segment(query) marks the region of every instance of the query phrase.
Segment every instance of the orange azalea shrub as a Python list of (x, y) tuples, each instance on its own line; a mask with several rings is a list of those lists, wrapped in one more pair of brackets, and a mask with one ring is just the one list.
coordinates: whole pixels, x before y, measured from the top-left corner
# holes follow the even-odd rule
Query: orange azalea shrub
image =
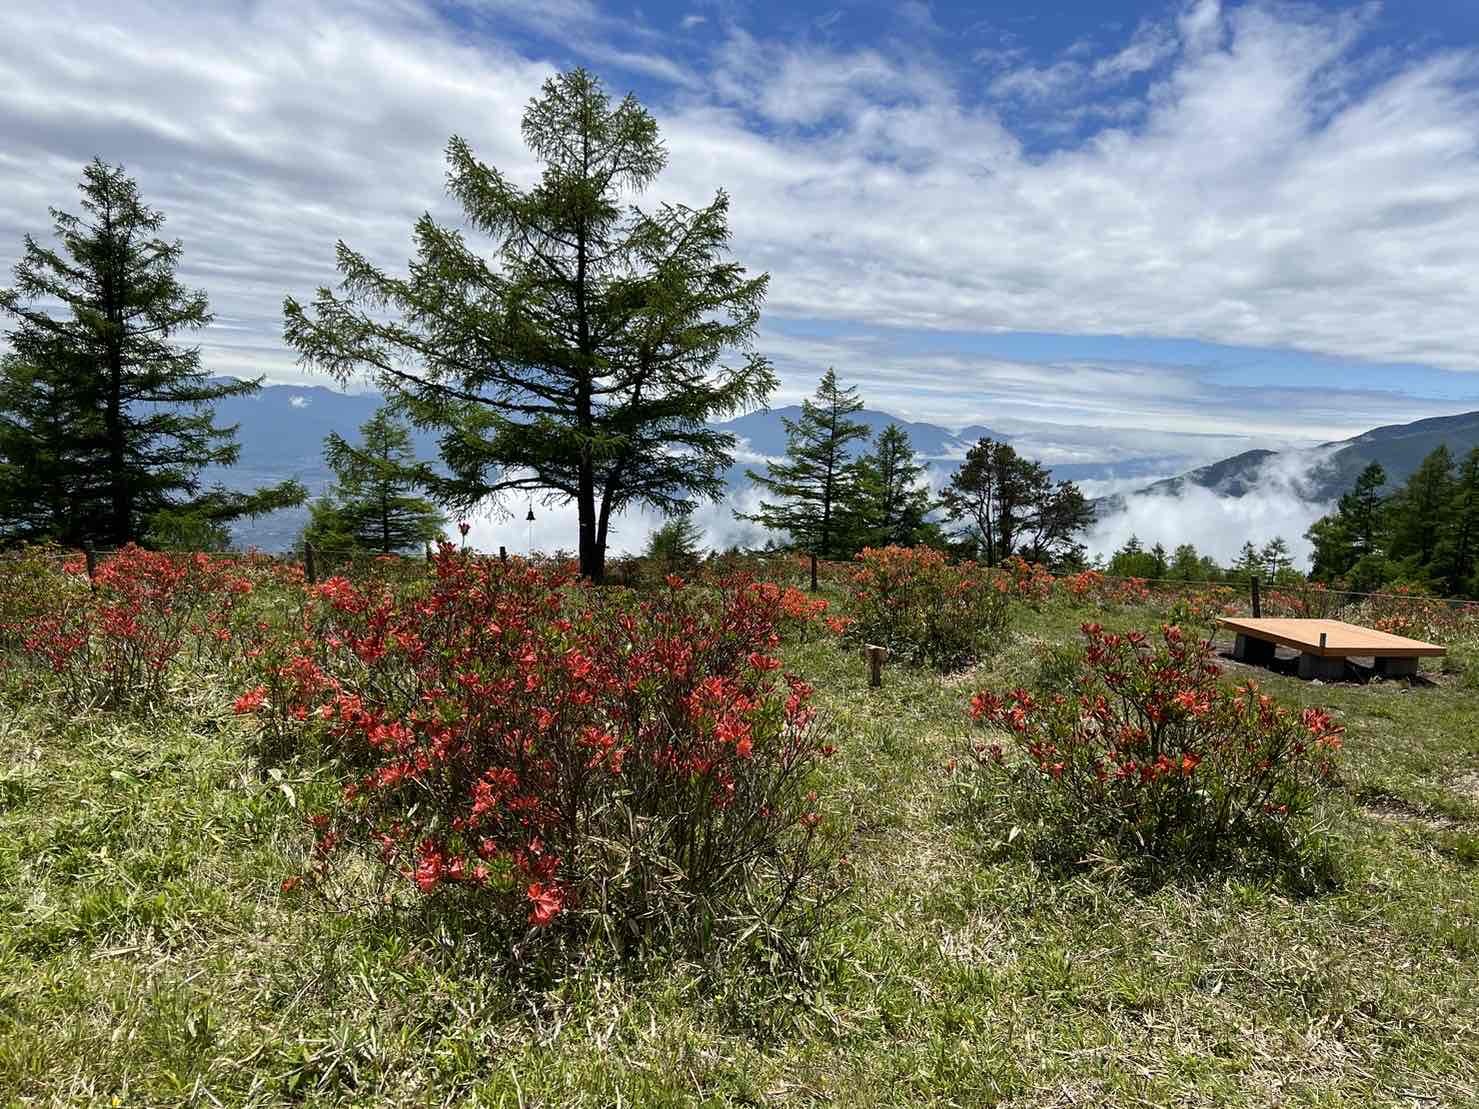
[(25, 617), (10, 619), (2, 637), (19, 647), (19, 662), (34, 674), (49, 674), (62, 698), (70, 705), (112, 707), (160, 699), (169, 669), (182, 652), (207, 653), (228, 642), (235, 611), (255, 586), (231, 557), (150, 551), (131, 545), (100, 561), (94, 580), (88, 581), (84, 556), (78, 554), (46, 572), (28, 576)]
[(1213, 586), (1183, 591), (1176, 595), (1167, 612), (1167, 622), (1184, 628), (1206, 628), (1209, 634), (1216, 632), (1218, 617), (1237, 615), (1242, 611), (1237, 594), (1231, 587)]
[(827, 889), (814, 769), (833, 749), (819, 740), (809, 684), (783, 672), (776, 656), (778, 608), (765, 585), (738, 578), (714, 590), (686, 589), (677, 577), (649, 596), (589, 587), (567, 570), (467, 556), (443, 546), (430, 590), (404, 595), (377, 583), (330, 579), (313, 589), (300, 636), (261, 648), (256, 676), (234, 704), (237, 712), (323, 748), (346, 770), (340, 802), (318, 816), (310, 864), (290, 885), (320, 882), (345, 853), (371, 861), (419, 895), (457, 902), (479, 925), (601, 933), (626, 946), (666, 932), (707, 943), (733, 929), (777, 929), (789, 937), (808, 920)]
[(1459, 632), (1467, 605), (1457, 604), (1428, 596), (1408, 586), (1398, 585), (1388, 593), (1368, 597), (1359, 605), (1354, 619), (1382, 631), (1410, 638), (1445, 641)]
[(1315, 787), (1332, 777), (1343, 730), (1321, 709), (1290, 710), (1277, 705), (1251, 681), (1234, 689), (1222, 685), (1208, 643), (1188, 640), (1176, 626), (1163, 626), (1157, 643), (1141, 633), (1110, 634), (1097, 624), (1085, 624), (1083, 663), (1067, 691), (1038, 696), (1024, 689), (976, 693), (969, 711), (983, 734), (969, 746), (970, 763), (980, 774), (971, 784), (996, 795), (1016, 825), (1045, 853), (1073, 861), (1105, 852), (1156, 862), (1216, 860), (1244, 848), (1277, 848), (1288, 840), (1292, 822), (1308, 808)]
[(973, 563), (951, 564), (941, 552), (930, 548), (888, 547), (861, 551), (850, 582), (848, 633), (857, 641), (887, 647), (907, 661), (949, 671), (991, 652), (1008, 631), (1012, 591), (1011, 578), (995, 575)]
[(1005, 562), (1003, 568), (1008, 577), (1012, 594), (1019, 600), (1035, 606), (1040, 605), (1051, 597), (1057, 580), (1047, 568), (1039, 564), (1030, 563), (1020, 556), (1014, 555)]
[(1111, 578), (1099, 571), (1090, 569), (1065, 576), (1057, 581), (1060, 591), (1073, 601), (1085, 601), (1103, 605), (1116, 605), (1120, 606), (1141, 605), (1151, 602), (1152, 594), (1146, 580), (1138, 578)]

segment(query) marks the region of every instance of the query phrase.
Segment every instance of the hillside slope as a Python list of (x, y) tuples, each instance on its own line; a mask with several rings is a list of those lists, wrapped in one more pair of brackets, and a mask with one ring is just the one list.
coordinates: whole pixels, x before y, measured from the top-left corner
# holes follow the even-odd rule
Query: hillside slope
[[(1479, 411), (1428, 419), (1379, 427), (1352, 438), (1298, 451), (1251, 450), (1177, 476), (1149, 484), (1128, 496), (1155, 495), (1175, 496), (1194, 486), (1228, 497), (1243, 497), (1260, 485), (1271, 465), (1289, 464), (1287, 473), (1299, 475), (1290, 485), (1305, 499), (1316, 504), (1330, 501), (1350, 490), (1358, 474), (1372, 462), (1379, 462), (1386, 471), (1390, 486), (1401, 485), (1432, 450), (1445, 443), (1457, 461), (1479, 445)], [(1126, 498), (1118, 495), (1096, 502), (1101, 514), (1122, 509)]]

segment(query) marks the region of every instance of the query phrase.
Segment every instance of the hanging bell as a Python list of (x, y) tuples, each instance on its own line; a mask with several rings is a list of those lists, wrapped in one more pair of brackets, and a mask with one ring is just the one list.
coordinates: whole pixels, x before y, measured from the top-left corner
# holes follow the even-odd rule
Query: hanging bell
[(532, 508), (532, 501), (531, 503), (525, 520), (532, 523), (535, 519), (535, 515)]

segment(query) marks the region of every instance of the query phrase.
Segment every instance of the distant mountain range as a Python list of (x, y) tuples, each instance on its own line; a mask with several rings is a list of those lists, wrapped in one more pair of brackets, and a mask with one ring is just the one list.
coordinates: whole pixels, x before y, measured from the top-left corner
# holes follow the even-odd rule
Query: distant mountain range
[[(209, 471), (204, 478), (238, 489), (254, 488), (293, 477), (303, 482), (315, 498), (329, 488), (334, 478), (323, 460), (323, 441), (331, 431), (351, 439), (382, 402), (378, 394), (341, 392), (321, 386), (271, 385), (253, 395), (226, 399), (217, 404), (217, 422), (238, 425), (241, 453), (237, 466)], [(1132, 494), (1176, 494), (1193, 485), (1227, 497), (1243, 497), (1265, 479), (1271, 467), (1287, 461), (1298, 474), (1297, 494), (1313, 502), (1326, 502), (1350, 488), (1357, 474), (1372, 460), (1381, 462), (1393, 482), (1402, 482), (1437, 444), (1445, 441), (1458, 456), (1479, 444), (1479, 412), (1378, 428), (1349, 440), (1298, 451), (1252, 450), (1146, 486)], [(1010, 441), (1011, 436), (982, 425), (952, 431), (934, 424), (904, 420), (882, 411), (865, 409), (856, 416), (876, 433), (891, 423), (902, 427), (938, 485), (954, 472), (969, 446), (984, 437)], [(799, 405), (758, 411), (718, 425), (743, 440), (727, 481), (734, 491), (746, 487), (745, 470), (763, 467), (763, 458), (783, 456), (786, 445), (784, 420), (800, 418)], [(307, 521), (307, 508), (282, 512), (238, 525), (233, 536), (239, 545), (277, 551), (291, 546)], [(1057, 479), (1080, 481), (1165, 473), (1171, 468), (1161, 456), (1106, 462), (1051, 465)], [(438, 454), (435, 434), (415, 433), (416, 452), (425, 459)], [(1102, 515), (1124, 506), (1123, 495), (1096, 501)]]
[[(1199, 487), (1225, 497), (1241, 498), (1268, 481), (1274, 471), (1292, 492), (1313, 503), (1327, 503), (1351, 490), (1359, 473), (1374, 461), (1380, 463), (1386, 472), (1389, 488), (1402, 485), (1430, 452), (1445, 443), (1458, 461), (1479, 444), (1479, 411), (1376, 428), (1350, 439), (1296, 451), (1251, 450), (1171, 478), (1156, 481), (1128, 495), (1180, 495), (1190, 487)], [(1124, 494), (1096, 501), (1102, 515), (1124, 508)]]
[[(377, 393), (344, 393), (326, 387), (271, 385), (253, 395), (225, 399), (216, 405), (217, 423), (237, 425), (241, 452), (237, 466), (209, 470), (204, 479), (238, 489), (249, 489), (295, 477), (307, 486), (311, 496), (317, 497), (332, 485), (333, 475), (323, 461), (323, 441), (331, 431), (350, 439), (383, 401)], [(856, 417), (876, 432), (894, 423), (906, 430), (919, 456), (932, 469), (952, 473), (968, 447), (981, 437), (1008, 438), (989, 428), (971, 426), (956, 433), (932, 424), (903, 420), (879, 411), (865, 410)], [(751, 413), (717, 425), (744, 440), (737, 461), (726, 477), (732, 490), (746, 486), (745, 470), (764, 465), (762, 458), (783, 456), (786, 446), (784, 419), (799, 419), (801, 407), (791, 406)], [(233, 530), (236, 544), (275, 551), (291, 546), (307, 521), (307, 508), (279, 512), (254, 521), (243, 521)], [(436, 435), (422, 432), (414, 435), (418, 456), (425, 458), (437, 457)], [(1075, 464), (1060, 476), (1067, 478), (1098, 476), (1105, 468)], [(1118, 472), (1135, 472), (1132, 464)]]

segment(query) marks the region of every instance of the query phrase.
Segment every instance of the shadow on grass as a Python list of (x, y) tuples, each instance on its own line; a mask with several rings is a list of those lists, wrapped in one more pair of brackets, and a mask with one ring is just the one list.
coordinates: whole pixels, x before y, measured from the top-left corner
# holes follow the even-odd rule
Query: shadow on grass
[[(617, 984), (621, 990), (668, 989), (681, 982), (687, 1007), (701, 1009), (720, 1026), (760, 1042), (776, 1042), (791, 1034), (814, 1012), (843, 967), (837, 898), (826, 901), (804, 919), (768, 924), (753, 920), (716, 918), (706, 930), (693, 926), (697, 911), (676, 915), (670, 926), (640, 935), (617, 936), (596, 917), (570, 914), (562, 927), (533, 928), (457, 899), (408, 895), (351, 903), (341, 897), (305, 896), (299, 909), (312, 938), (301, 946), (314, 954), (299, 967), (295, 988), (311, 990), (332, 1008), (339, 993), (359, 993), (366, 972), (427, 982), (429, 998), (441, 991), (470, 990), (484, 1001), (478, 1019), (531, 1019), (535, 1027), (556, 1028), (579, 999)], [(439, 1031), (435, 1012), (428, 1008), (420, 1016), (430, 1034)], [(463, 1008), (452, 1006), (446, 1019), (457, 1019)]]
[(1192, 888), (1231, 878), (1271, 887), (1296, 900), (1313, 899), (1340, 891), (1345, 885), (1346, 869), (1336, 835), (1305, 820), (1258, 828), (1190, 849), (1153, 852), (1131, 838), (1094, 833), (1078, 823), (1040, 821), (1035, 823), (1015, 822), (1011, 814), (959, 789), (942, 817), (974, 851), (983, 864), (1028, 861), (1047, 878), (1064, 881), (1085, 876), (1101, 878), (1141, 896), (1150, 896), (1168, 886)]

